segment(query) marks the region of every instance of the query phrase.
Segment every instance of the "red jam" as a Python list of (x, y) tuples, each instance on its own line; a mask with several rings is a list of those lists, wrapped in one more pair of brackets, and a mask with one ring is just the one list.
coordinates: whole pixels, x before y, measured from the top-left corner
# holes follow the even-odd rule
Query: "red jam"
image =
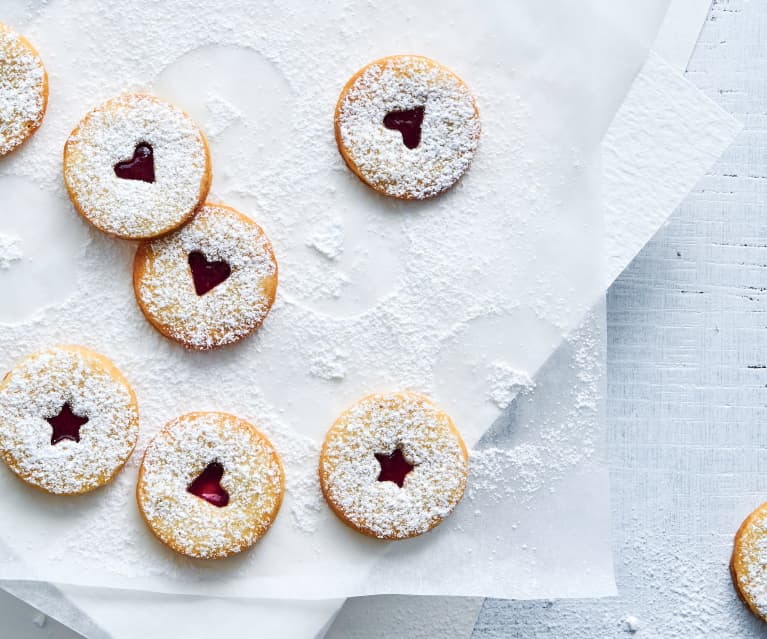
[(386, 128), (401, 131), (403, 142), (407, 148), (414, 149), (419, 145), (421, 137), (421, 126), (423, 121), (425, 108), (422, 106), (411, 109), (398, 111), (392, 111), (386, 114), (384, 118), (383, 123)]
[(207, 501), (217, 507), (223, 507), (227, 505), (229, 501), (229, 493), (221, 486), (220, 481), (224, 473), (224, 468), (220, 463), (215, 461), (208, 464), (207, 466), (193, 482), (187, 487), (187, 491)]
[(220, 284), (228, 278), (231, 273), (231, 269), (228, 263), (224, 261), (208, 261), (204, 254), (198, 251), (194, 251), (189, 254), (188, 259), (197, 295), (201, 296)]
[(46, 420), (52, 427), (51, 446), (65, 439), (77, 442), (80, 442), (80, 427), (89, 421), (88, 417), (76, 415), (72, 410), (69, 403), (65, 403), (61, 410), (57, 415)]
[(400, 488), (403, 486), (406, 475), (412, 471), (415, 466), (406, 460), (400, 447), (398, 447), (391, 454), (375, 453), (376, 458), (380, 464), (381, 470), (377, 480), (381, 482), (386, 481), (391, 481), (397, 484)]
[(114, 165), (114, 172), (118, 178), (130, 180), (139, 180), (151, 183), (155, 182), (155, 177), (153, 155), (153, 150), (152, 146), (144, 142), (140, 142), (135, 148), (133, 156), (130, 160), (121, 161)]

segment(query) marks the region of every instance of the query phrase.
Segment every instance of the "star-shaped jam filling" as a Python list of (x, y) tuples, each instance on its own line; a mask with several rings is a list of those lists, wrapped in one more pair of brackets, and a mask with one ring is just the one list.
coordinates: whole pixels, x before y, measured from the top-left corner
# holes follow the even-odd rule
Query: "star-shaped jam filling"
[(411, 472), (415, 466), (406, 460), (402, 451), (401, 447), (397, 447), (391, 454), (379, 453), (374, 454), (380, 465), (381, 470), (377, 480), (380, 482), (387, 481), (391, 481), (395, 483), (401, 488), (403, 485), (407, 474)]
[(77, 442), (80, 442), (80, 427), (89, 421), (88, 417), (78, 415), (73, 412), (69, 403), (67, 402), (63, 406), (58, 414), (45, 420), (52, 426), (51, 446), (65, 439)]
[(229, 494), (220, 483), (224, 473), (224, 466), (216, 460), (207, 465), (205, 469), (188, 485), (187, 491), (217, 507), (223, 507), (227, 505), (229, 501)]

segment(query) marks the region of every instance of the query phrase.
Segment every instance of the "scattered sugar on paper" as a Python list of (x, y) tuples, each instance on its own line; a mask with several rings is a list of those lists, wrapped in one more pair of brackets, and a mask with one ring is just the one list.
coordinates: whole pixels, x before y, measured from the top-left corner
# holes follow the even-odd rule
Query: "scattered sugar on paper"
[(344, 234), (344, 230), (343, 221), (337, 218), (331, 218), (321, 223), (309, 237), (306, 242), (308, 246), (314, 249), (329, 259), (335, 259), (340, 256), (343, 250)]
[(2, 234), (0, 234), (0, 270), (6, 270), (10, 268), (14, 262), (20, 261), (23, 257), (21, 237)]
[(342, 380), (345, 376), (348, 357), (348, 353), (338, 348), (331, 348), (322, 344), (318, 344), (316, 351), (314, 348), (310, 358), (310, 374), (316, 377), (327, 380)]
[(505, 362), (497, 361), (490, 364), (490, 372), (487, 378), (489, 390), (489, 397), (499, 408), (503, 409), (507, 407), (520, 392), (528, 392), (535, 386), (534, 382), (526, 372), (515, 369)]

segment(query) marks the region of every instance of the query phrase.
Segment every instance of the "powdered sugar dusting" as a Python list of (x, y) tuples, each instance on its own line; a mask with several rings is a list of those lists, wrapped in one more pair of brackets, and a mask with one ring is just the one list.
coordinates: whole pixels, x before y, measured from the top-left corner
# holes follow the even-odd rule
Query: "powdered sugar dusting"
[(0, 156), (9, 152), (19, 145), (35, 130), (41, 125), (46, 105), (45, 93), (46, 81), (46, 72), (40, 57), (18, 34), (0, 22)]
[[(136, 284), (136, 294), (146, 315), (172, 338), (194, 348), (207, 349), (235, 342), (258, 328), (266, 317), (273, 301), (276, 284), (277, 265), (269, 240), (257, 224), (228, 207), (207, 204), (199, 211), (192, 222), (173, 234), (144, 245), (137, 254), (136, 261), (144, 270)], [(209, 261), (226, 261), (232, 271), (229, 277), (205, 295), (196, 294), (187, 256), (194, 251), (202, 252)]]
[[(411, 199), (422, 199), (431, 197), (451, 187), (469, 167), (479, 140), (480, 124), (474, 99), (465, 84), (450, 71), (421, 56), (393, 56), (371, 64), (356, 79), (342, 97), (336, 116), (340, 142), (365, 181), (388, 195)], [(383, 127), (384, 117), (391, 111), (411, 109), (425, 106), (420, 143), (413, 150), (403, 145), (400, 132)]]
[[(117, 377), (104, 361), (79, 348), (56, 347), (32, 355), (22, 361), (9, 373), (0, 386), (0, 452), (12, 470), (28, 482), (49, 492), (61, 494), (80, 493), (94, 488), (108, 481), (131, 454), (138, 436), (138, 412), (132, 392), (123, 379)], [(65, 403), (69, 403), (74, 413), (88, 417), (88, 422), (80, 428), (80, 441), (63, 440), (55, 445), (51, 445), (51, 426), (45, 419), (57, 415)]]
[[(178, 227), (194, 210), (208, 192), (210, 167), (208, 154), (201, 131), (189, 117), (176, 107), (150, 96), (129, 94), (117, 97), (91, 111), (72, 133), (65, 147), (64, 175), (68, 190), (76, 206), (89, 221), (103, 231), (129, 239), (153, 237)], [(117, 178), (114, 169), (115, 164), (133, 157), (136, 146), (144, 142), (153, 148), (155, 182)]]
[[(326, 497), (342, 515), (363, 531), (380, 538), (404, 538), (424, 533), (450, 514), (462, 497), (466, 483), (468, 463), (465, 450), (448, 417), (422, 396), (410, 393), (385, 395), (377, 394), (364, 398), (341, 416), (327, 435), (320, 464), (320, 477)], [(405, 476), (402, 488), (390, 481), (377, 481), (381, 467), (374, 453), (389, 454), (401, 447), (404, 458), (415, 467)]]
[(466, 494), (472, 499), (478, 495), (498, 501), (513, 493), (528, 496), (543, 487), (549, 480), (546, 471), (552, 460), (545, 453), (540, 446), (524, 444), (509, 448), (498, 448), (472, 449), (470, 456), (471, 475)]
[(278, 452), (285, 467), (286, 501), (289, 508), (293, 527), (303, 533), (315, 533), (323, 516), (327, 514), (327, 506), (323, 498), (317, 475), (317, 465), (320, 454), (320, 446), (314, 439), (302, 436), (297, 433), (279, 429), (268, 432)]
[[(251, 545), (265, 533), (277, 513), (282, 497), (283, 472), (275, 451), (269, 441), (249, 424), (231, 415), (219, 413), (193, 413), (176, 418), (162, 430), (147, 449), (142, 465), (138, 489), (139, 504), (148, 523), (157, 536), (183, 554), (204, 558), (222, 557), (242, 550)], [(220, 484), (229, 494), (228, 506), (219, 508), (186, 491), (189, 484), (214, 460), (225, 468)]]

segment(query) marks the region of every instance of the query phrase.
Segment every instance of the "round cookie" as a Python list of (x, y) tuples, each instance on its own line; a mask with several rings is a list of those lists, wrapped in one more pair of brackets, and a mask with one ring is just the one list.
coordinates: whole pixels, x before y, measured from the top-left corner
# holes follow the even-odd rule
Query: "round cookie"
[(113, 98), (89, 112), (71, 133), (64, 147), (64, 179), (70, 198), (79, 214), (101, 231), (125, 239), (145, 239), (157, 237), (176, 229), (189, 220), (207, 195), (211, 180), (211, 162), (207, 142), (201, 130), (189, 116), (176, 107), (149, 95), (127, 94)]
[(212, 412), (198, 412), (178, 417), (166, 425), (148, 446), (141, 465), (137, 487), (137, 502), (142, 515), (152, 532), (164, 543), (177, 552), (195, 558), (222, 558), (247, 549), (262, 537), (276, 517), (281, 504), (284, 490), (284, 475), (279, 456), (267, 438), (248, 422), (229, 414)]
[(48, 79), (46, 71), (38, 53), (28, 40), (0, 21), (0, 156), (10, 153), (24, 142), (40, 127), (47, 107), (48, 91)]
[(249, 218), (228, 206), (206, 203), (191, 222), (173, 234), (140, 245), (135, 256), (133, 281), (136, 298), (145, 317), (163, 335), (193, 349), (206, 350), (236, 342), (259, 328), (269, 311), (276, 295), (278, 268), (271, 244), (262, 229)]
[(423, 56), (398, 55), (377, 60), (358, 71), (348, 82), (342, 91), (335, 109), (335, 135), (339, 150), (349, 168), (364, 182), (382, 194), (407, 200), (433, 197), (452, 187), (469, 167), (479, 141), (481, 127), (476, 101), (463, 81), (447, 68)]
[(464, 443), (451, 418), (424, 396), (409, 392), (369, 395), (343, 413), (326, 434), (320, 457), (319, 474), (323, 495), (335, 514), (346, 524), (364, 534), (381, 539), (403, 539), (419, 535), (432, 529), (451, 513), (463, 496), (468, 476), (468, 454)]
[(139, 419), (135, 394), (119, 370), (105, 357), (80, 346), (57, 346), (30, 355), (17, 364), (0, 383), (0, 454), (11, 470), (27, 483), (49, 493), (60, 494), (78, 494), (90, 491), (111, 481), (131, 455), (138, 437)]
[(763, 620), (767, 622), (767, 503), (764, 503), (752, 512), (744, 521), (735, 535), (733, 550), (730, 563), (730, 570), (734, 586), (738, 595), (753, 613)]

